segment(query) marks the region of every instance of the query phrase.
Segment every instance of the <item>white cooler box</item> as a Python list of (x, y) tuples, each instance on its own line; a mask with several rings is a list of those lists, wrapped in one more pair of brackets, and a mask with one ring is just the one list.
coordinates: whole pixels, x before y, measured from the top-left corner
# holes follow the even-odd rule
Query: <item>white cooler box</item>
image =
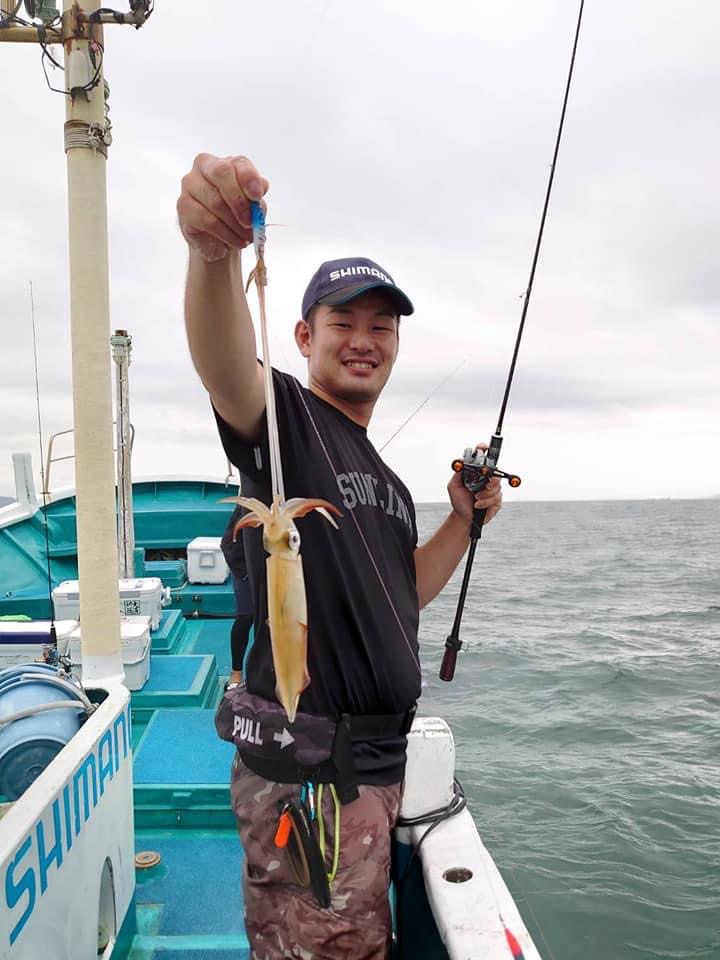
[[(130, 691), (140, 690), (149, 678), (151, 641), (150, 636), (150, 619), (145, 616), (122, 617), (120, 622), (121, 634), (121, 657), (125, 674), (125, 684)], [(81, 624), (77, 626), (64, 644), (58, 643), (59, 652), (69, 656), (73, 665), (73, 672), (82, 678), (81, 645)]]
[[(156, 577), (119, 579), (120, 615), (126, 617), (136, 616), (149, 617), (151, 629), (157, 629), (160, 623), (163, 601), (167, 601), (169, 591), (163, 588), (161, 580)], [(56, 618), (80, 619), (79, 580), (68, 580), (59, 584), (52, 592)]]
[[(49, 629), (52, 621), (0, 621), (0, 669), (11, 666), (42, 660), (44, 648), (49, 645)], [(78, 626), (78, 620), (55, 620), (55, 626), (59, 649), (62, 654), (67, 640)]]
[(222, 584), (228, 579), (229, 569), (225, 560), (220, 545), (221, 537), (197, 537), (187, 544), (187, 572), (188, 582), (192, 584)]

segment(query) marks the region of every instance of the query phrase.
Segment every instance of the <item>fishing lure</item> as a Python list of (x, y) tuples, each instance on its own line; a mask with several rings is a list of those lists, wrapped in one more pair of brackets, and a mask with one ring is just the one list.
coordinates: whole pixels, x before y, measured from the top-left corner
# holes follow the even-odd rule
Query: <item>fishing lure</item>
[(255, 201), (251, 207), (256, 264), (248, 279), (248, 287), (254, 279), (258, 291), (263, 359), (264, 382), (273, 503), (269, 506), (255, 498), (237, 497), (227, 498), (222, 501), (240, 504), (249, 511), (235, 526), (234, 539), (244, 527), (263, 527), (263, 544), (268, 556), (266, 561), (268, 621), (276, 683), (276, 694), (290, 721), (294, 721), (300, 696), (310, 681), (307, 665), (307, 605), (300, 546), (301, 539), (294, 520), (316, 510), (337, 528), (333, 515), (342, 516), (337, 507), (325, 500), (314, 498), (295, 498), (285, 501), (267, 328), (264, 289), (268, 281), (264, 259), (265, 237), (265, 218), (261, 205)]

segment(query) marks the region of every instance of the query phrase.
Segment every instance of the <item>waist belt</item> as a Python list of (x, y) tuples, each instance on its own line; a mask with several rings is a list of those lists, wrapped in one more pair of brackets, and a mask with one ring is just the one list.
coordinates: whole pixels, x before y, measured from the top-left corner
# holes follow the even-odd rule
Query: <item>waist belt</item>
[(214, 719), (219, 737), (235, 744), (245, 765), (251, 770), (267, 779), (285, 783), (300, 783), (306, 780), (334, 783), (341, 803), (346, 803), (358, 798), (357, 778), (352, 755), (352, 743), (357, 742), (403, 736), (409, 733), (416, 707), (402, 714), (384, 715), (343, 715), (337, 719), (297, 712), (294, 723), (290, 724), (284, 710), (279, 704), (249, 693), (243, 684), (227, 690), (219, 705)]

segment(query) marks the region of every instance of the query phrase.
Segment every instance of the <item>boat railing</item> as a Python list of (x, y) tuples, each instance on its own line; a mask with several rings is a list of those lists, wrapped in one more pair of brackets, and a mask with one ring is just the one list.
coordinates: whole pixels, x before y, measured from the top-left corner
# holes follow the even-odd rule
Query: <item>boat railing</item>
[(233, 473), (233, 466), (228, 458), (227, 460), (227, 466), (228, 470), (224, 481), (226, 486), (229, 486), (231, 482), (236, 483), (240, 488), (241, 480), (239, 473)]
[[(44, 479), (42, 495), (49, 496), (51, 489), (50, 483), (51, 467), (53, 463), (74, 459), (74, 452), (64, 456), (57, 456), (53, 457), (53, 449), (56, 439), (62, 436), (74, 433), (74, 428), (56, 432), (49, 437), (43, 479)], [(132, 423), (130, 425), (130, 452), (132, 452), (135, 436), (135, 429)], [(118, 449), (114, 446), (114, 453)], [(114, 427), (117, 421), (113, 421)]]

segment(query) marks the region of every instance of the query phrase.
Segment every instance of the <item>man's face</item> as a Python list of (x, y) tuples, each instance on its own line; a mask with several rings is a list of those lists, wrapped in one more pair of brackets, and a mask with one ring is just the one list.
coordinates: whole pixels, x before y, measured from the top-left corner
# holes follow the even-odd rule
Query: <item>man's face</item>
[(315, 308), (312, 324), (301, 321), (296, 325), (295, 335), (300, 351), (308, 360), (309, 387), (315, 393), (347, 412), (360, 422), (369, 420), (373, 407), (389, 376), (398, 353), (398, 321), (396, 309), (391, 298), (380, 290), (371, 290), (342, 305), (334, 306), (320, 305)]

